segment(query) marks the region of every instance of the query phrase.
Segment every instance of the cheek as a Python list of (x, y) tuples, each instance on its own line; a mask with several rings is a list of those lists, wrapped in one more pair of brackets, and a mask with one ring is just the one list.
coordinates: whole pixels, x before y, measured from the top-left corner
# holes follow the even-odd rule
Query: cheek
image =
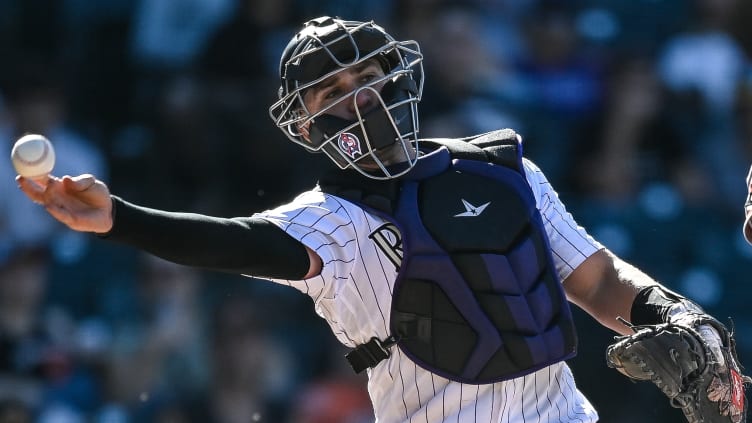
[(381, 93), (383, 88), (387, 81), (385, 80), (382, 81), (374, 85), (374, 89), (375, 88), (377, 92)]
[(303, 105), (309, 114), (313, 114), (321, 109), (320, 101), (316, 99), (314, 93), (313, 95), (311, 91), (307, 91), (303, 94), (302, 99)]

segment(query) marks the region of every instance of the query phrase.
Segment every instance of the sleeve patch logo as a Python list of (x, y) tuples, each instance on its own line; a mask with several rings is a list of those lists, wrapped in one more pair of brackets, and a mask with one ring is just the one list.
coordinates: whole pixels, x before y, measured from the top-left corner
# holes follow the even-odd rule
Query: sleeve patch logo
[(344, 152), (348, 156), (352, 159), (354, 159), (362, 154), (358, 137), (351, 133), (345, 132), (340, 134), (338, 139), (338, 143), (340, 150)]

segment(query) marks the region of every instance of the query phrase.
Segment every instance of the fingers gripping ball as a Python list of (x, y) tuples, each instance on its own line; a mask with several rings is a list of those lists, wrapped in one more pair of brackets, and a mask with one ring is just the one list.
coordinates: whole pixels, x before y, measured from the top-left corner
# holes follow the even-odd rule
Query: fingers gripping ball
[[(636, 332), (632, 335), (620, 337), (607, 350), (608, 365), (635, 381), (651, 381), (669, 398), (671, 406), (681, 409), (689, 423), (742, 423), (746, 421), (746, 411), (745, 387), (750, 381), (749, 377), (743, 375), (736, 355), (734, 336), (720, 322), (706, 315), (697, 315), (697, 321), (693, 322), (638, 326), (632, 327)], [(710, 326), (720, 334), (719, 356), (715, 354), (711, 345), (698, 331), (704, 325)]]
[(36, 134), (29, 134), (18, 139), (14, 145), (11, 152), (11, 159), (16, 172), (21, 176), (32, 179), (44, 178), (51, 172), (55, 164), (55, 152), (51, 143), (46, 137)]

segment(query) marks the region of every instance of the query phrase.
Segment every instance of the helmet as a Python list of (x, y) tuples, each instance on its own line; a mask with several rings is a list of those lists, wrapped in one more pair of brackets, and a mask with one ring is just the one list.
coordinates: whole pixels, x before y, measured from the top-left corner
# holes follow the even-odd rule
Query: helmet
[[(283, 52), (279, 69), (281, 81), (278, 100), (269, 109), (272, 119), (288, 138), (311, 152), (322, 151), (342, 169), (351, 168), (373, 179), (388, 179), (402, 175), (413, 167), (416, 160), (418, 125), (417, 104), (420, 100), (423, 87), (422, 55), (415, 41), (397, 41), (373, 22), (347, 21), (329, 17), (321, 17), (305, 23), (303, 28), (292, 39)], [(378, 100), (372, 110), (362, 112), (355, 106), (357, 119), (349, 121), (326, 113), (333, 105), (311, 114), (302, 99), (307, 89), (349, 67), (375, 58), (386, 74), (342, 96), (334, 102), (354, 101), (356, 95), (363, 90), (370, 90)], [(394, 158), (394, 149), (400, 150), (398, 163), (391, 163), (384, 152), (390, 150)]]

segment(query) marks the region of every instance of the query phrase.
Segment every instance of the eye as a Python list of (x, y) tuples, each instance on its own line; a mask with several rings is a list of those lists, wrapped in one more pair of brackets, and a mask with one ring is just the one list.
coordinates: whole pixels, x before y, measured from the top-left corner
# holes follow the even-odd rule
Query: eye
[(340, 96), (340, 90), (336, 89), (333, 89), (326, 92), (325, 92), (323, 97), (325, 100), (329, 100), (337, 98)]

